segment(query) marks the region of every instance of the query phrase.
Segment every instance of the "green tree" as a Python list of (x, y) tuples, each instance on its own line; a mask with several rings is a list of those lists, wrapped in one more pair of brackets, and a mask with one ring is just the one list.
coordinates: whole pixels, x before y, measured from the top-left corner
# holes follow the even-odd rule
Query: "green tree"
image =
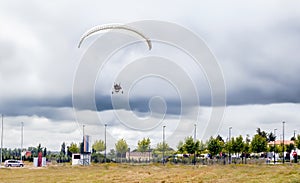
[(80, 150), (76, 143), (74, 143), (72, 142), (69, 147), (70, 154), (71, 152), (72, 154), (75, 153), (79, 153)]
[(205, 143), (202, 142), (204, 141), (199, 141), (199, 149), (197, 150), (199, 154), (200, 154), (206, 150), (207, 148), (207, 144)]
[(233, 145), (233, 152), (238, 154), (238, 155), (243, 152), (244, 146), (243, 138), (241, 135), (237, 137), (236, 138)]
[(125, 140), (124, 139), (120, 139), (115, 145), (116, 150), (119, 154), (120, 152), (121, 158), (121, 164), (122, 162), (122, 155), (128, 150), (128, 146)]
[(221, 141), (216, 138), (216, 139), (212, 137), (211, 136), (208, 142), (208, 149), (211, 155), (214, 156), (218, 154), (222, 151), (223, 145), (222, 141)]
[(151, 142), (149, 138), (144, 138), (140, 141), (138, 141), (138, 149), (136, 149), (140, 152), (145, 152), (149, 149), (150, 145)]
[(180, 153), (185, 153), (184, 150), (184, 145), (183, 141), (179, 141), (178, 145), (177, 146), (177, 152)]
[(292, 143), (285, 145), (285, 148), (287, 152), (291, 153), (292, 149), (293, 151), (295, 147), (296, 146)]
[(153, 149), (153, 154), (160, 159), (163, 157), (163, 153), (164, 151), (164, 155), (167, 157), (170, 156), (176, 152), (167, 144), (169, 143), (161, 143), (163, 142), (157, 144), (155, 149)]
[(295, 136), (291, 137), (291, 139), (289, 140), (294, 141), (297, 139), (294, 137)]
[(102, 140), (96, 140), (92, 146), (92, 149), (97, 152), (101, 152), (105, 150), (105, 142)]
[(218, 140), (224, 142), (223, 138), (219, 135), (215, 138)]
[(47, 155), (47, 148), (45, 147), (43, 151), (43, 157), (46, 157)]
[(268, 142), (275, 141), (276, 137), (274, 133), (273, 135), (273, 132), (272, 132), (268, 134)]
[(295, 140), (295, 145), (299, 150), (300, 148), (300, 134), (298, 134), (296, 139)]
[(42, 148), (40, 143), (37, 147), (37, 152), (39, 152), (37, 153), (42, 152), (43, 149)]
[(233, 145), (234, 147), (234, 138), (232, 137), (231, 139), (224, 144), (224, 150), (228, 153), (232, 153), (234, 148)]
[(199, 141), (194, 142), (194, 139), (190, 136), (186, 138), (185, 137), (184, 149), (187, 153), (191, 154), (195, 154), (199, 148)]
[(267, 139), (267, 133), (265, 131), (261, 131), (260, 127), (259, 129), (258, 127), (257, 130), (256, 130), (258, 135), (266, 139), (267, 141), (268, 137)]
[(65, 156), (66, 152), (66, 146), (64, 141), (61, 146), (61, 152), (60, 150), (61, 155)]
[(250, 154), (251, 151), (249, 150), (251, 150), (250, 145), (250, 139), (248, 134), (247, 134), (244, 144), (243, 148), (242, 152), (243, 150), (243, 154), (242, 158), (246, 158), (243, 160), (245, 160), (245, 164), (247, 164), (247, 160), (248, 154)]
[(160, 152), (169, 150), (170, 148), (168, 144), (169, 143), (158, 143), (155, 149), (155, 150), (160, 151)]
[(267, 139), (264, 137), (258, 134), (256, 134), (253, 138), (251, 142), (251, 151), (256, 153), (265, 152), (267, 149)]

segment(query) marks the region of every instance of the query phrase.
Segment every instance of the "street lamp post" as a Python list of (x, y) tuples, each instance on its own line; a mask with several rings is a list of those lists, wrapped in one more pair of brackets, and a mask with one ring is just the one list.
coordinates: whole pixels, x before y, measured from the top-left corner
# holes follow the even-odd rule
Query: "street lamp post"
[(150, 162), (150, 154), (151, 150), (150, 149), (150, 145), (149, 148), (149, 164)]
[[(196, 128), (196, 124), (194, 124), (194, 146), (196, 147)], [(195, 150), (194, 153), (194, 165), (196, 165), (196, 148), (194, 149)]]
[(85, 125), (82, 126), (83, 130), (83, 138), (82, 145), (83, 149), (82, 147), (82, 152), (83, 154), (85, 150), (84, 149), (84, 142), (85, 130), (84, 132)]
[(106, 162), (106, 151), (107, 147), (106, 142), (106, 130), (107, 124), (105, 124), (105, 156), (104, 154), (105, 158), (105, 164)]
[(276, 135), (276, 131), (277, 129), (275, 127), (274, 132), (274, 165), (276, 161), (275, 158), (275, 145)]
[(84, 131), (85, 125), (83, 125), (83, 140), (84, 142), (84, 138), (85, 132)]
[[(296, 135), (296, 130), (294, 130), (294, 145), (295, 143), (296, 138), (295, 133)], [(294, 153), (296, 150), (296, 146), (295, 144), (294, 146)]]
[(85, 132), (84, 131), (85, 125), (82, 126), (83, 130), (83, 137), (82, 146), (83, 160), (83, 166), (87, 165), (86, 164), (85, 159)]
[(2, 121), (1, 134), (1, 145), (0, 158), (0, 168), (2, 165), (2, 156), (3, 142), (3, 114), (1, 115), (2, 117)]
[(25, 123), (21, 122), (21, 158), (20, 158), (22, 162), (22, 157), (23, 143), (23, 128), (24, 124)]
[(282, 122), (283, 126), (283, 151), (282, 149), (283, 155), (283, 165), (285, 162), (285, 155), (284, 157), (285, 148), (284, 135), (284, 129), (285, 121)]
[(129, 163), (131, 162), (130, 157), (130, 148), (128, 148), (128, 151)]
[[(231, 149), (229, 146), (229, 158), (228, 163), (231, 164)], [(231, 133), (232, 127), (229, 127), (229, 144), (231, 140)]]
[(164, 158), (165, 152), (165, 127), (167, 126), (163, 126), (163, 160), (162, 161), (164, 165), (165, 163), (165, 156)]

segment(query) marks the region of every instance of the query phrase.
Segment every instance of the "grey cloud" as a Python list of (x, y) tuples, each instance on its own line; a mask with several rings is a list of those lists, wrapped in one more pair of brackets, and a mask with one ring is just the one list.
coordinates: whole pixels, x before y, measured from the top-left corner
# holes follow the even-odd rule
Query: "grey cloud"
[(7, 116), (20, 116), (24, 115), (31, 116), (35, 115), (40, 116), (46, 117), (50, 119), (69, 119), (69, 117), (64, 117), (63, 110), (62, 111), (63, 108), (72, 107), (72, 104), (71, 97), (57, 98), (53, 98), (48, 98), (17, 98), (13, 100), (11, 99), (6, 100), (2, 100), (0, 106), (0, 111)]
[[(292, 102), (296, 103), (300, 102), (300, 88), (298, 84), (299, 77), (298, 77), (300, 55), (298, 51), (300, 47), (299, 43), (300, 39), (299, 35), (294, 32), (294, 27), (299, 27), (300, 23), (299, 21), (292, 22), (288, 21), (284, 21), (266, 28), (266, 30), (259, 31), (247, 32), (247, 36), (241, 33), (234, 35), (235, 40), (230, 41), (230, 45), (227, 49), (232, 61), (231, 62), (235, 63), (235, 67), (224, 66), (225, 80), (226, 80), (228, 95), (228, 104), (256, 104), (277, 103)], [(286, 27), (293, 27), (290, 29)]]

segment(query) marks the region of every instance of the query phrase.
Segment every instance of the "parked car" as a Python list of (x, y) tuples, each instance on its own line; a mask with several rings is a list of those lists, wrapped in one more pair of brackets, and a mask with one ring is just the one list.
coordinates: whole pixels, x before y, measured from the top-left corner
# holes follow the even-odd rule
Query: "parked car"
[(10, 159), (12, 160), (6, 160), (4, 164), (6, 167), (23, 167), (24, 165), (25, 164), (21, 161), (17, 160)]

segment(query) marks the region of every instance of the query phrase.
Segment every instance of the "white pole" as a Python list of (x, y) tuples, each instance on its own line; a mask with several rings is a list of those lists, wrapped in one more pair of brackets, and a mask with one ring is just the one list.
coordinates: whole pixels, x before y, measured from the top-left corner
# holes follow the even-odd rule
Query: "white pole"
[(106, 152), (107, 148), (106, 141), (106, 132), (107, 124), (105, 124), (105, 152), (104, 157), (105, 155), (104, 159), (105, 157), (105, 164), (106, 162)]
[(3, 114), (1, 115), (2, 117), (2, 125), (1, 138), (1, 145), (0, 158), (0, 168), (2, 165), (2, 156), (3, 142)]
[[(194, 145), (196, 145), (196, 124), (194, 124)], [(194, 155), (194, 165), (196, 165), (196, 150), (195, 148)]]
[[(231, 133), (232, 127), (229, 127), (229, 143), (231, 143)], [(227, 163), (231, 164), (231, 151), (229, 148), (229, 157), (228, 161), (230, 161)]]
[(282, 122), (283, 126), (283, 151), (282, 149), (283, 155), (283, 165), (285, 162), (285, 155), (284, 157), (285, 148), (284, 135), (284, 129), (285, 121)]
[(165, 127), (167, 126), (163, 126), (163, 160), (162, 161), (164, 165), (165, 163), (165, 158), (164, 160), (165, 156), (164, 158), (165, 152)]
[(22, 121), (21, 123), (21, 160), (22, 162), (22, 158), (23, 144), (23, 127), (24, 125)]

